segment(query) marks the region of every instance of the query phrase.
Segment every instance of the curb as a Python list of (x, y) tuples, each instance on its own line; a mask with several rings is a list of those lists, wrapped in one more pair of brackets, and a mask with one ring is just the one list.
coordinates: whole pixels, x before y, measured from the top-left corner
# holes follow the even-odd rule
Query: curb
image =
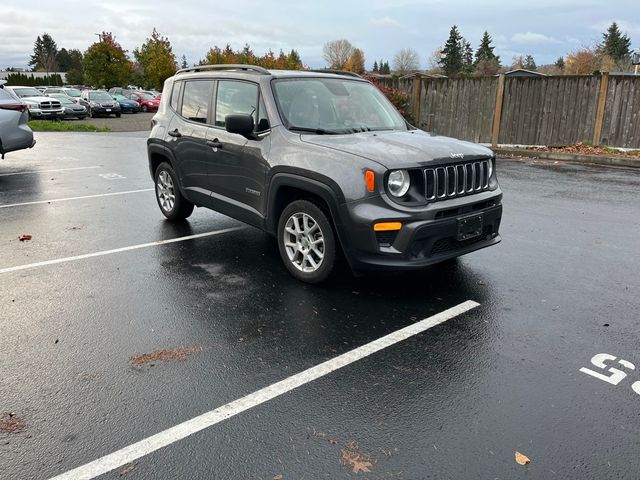
[(567, 162), (582, 163), (610, 166), (619, 166), (623, 167), (640, 168), (640, 158), (626, 157), (617, 157), (613, 156), (609, 157), (604, 156), (588, 155), (570, 154), (551, 152), (546, 152), (522, 149), (493, 148), (492, 150), (498, 155), (509, 155), (519, 157), (532, 158), (561, 161)]

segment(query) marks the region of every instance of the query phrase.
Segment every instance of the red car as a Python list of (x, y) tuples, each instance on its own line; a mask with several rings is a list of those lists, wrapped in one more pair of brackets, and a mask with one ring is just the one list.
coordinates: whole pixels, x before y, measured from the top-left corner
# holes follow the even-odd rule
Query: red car
[(133, 92), (129, 94), (126, 97), (137, 102), (140, 106), (142, 112), (154, 112), (158, 110), (160, 101), (152, 96), (146, 93), (139, 93)]

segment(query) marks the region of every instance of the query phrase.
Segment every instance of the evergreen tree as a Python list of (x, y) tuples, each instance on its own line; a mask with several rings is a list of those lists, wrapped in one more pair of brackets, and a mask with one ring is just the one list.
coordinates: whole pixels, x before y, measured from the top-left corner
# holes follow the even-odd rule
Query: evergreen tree
[(598, 45), (598, 48), (601, 52), (610, 56), (617, 62), (622, 60), (629, 56), (630, 52), (631, 40), (627, 35), (623, 35), (614, 21), (603, 35), (603, 39), (602, 43)]
[(379, 72), (378, 68), (378, 64), (377, 61), (374, 61), (372, 72), (374, 73), (378, 73)]
[(442, 51), (442, 56), (440, 62), (439, 62), (447, 76), (456, 76), (464, 68), (464, 50), (463, 39), (456, 25), (453, 25), (450, 31), (449, 37)]
[(494, 54), (494, 47), (490, 44), (492, 43), (492, 39), (488, 32), (485, 31), (481, 40), (480, 45), (475, 54), (475, 65), (477, 66), (480, 61), (485, 61), (496, 60), (498, 64), (500, 62), (500, 58)]
[(564, 59), (563, 57), (559, 57), (555, 63), (553, 64), (557, 67), (562, 71), (564, 71), (565, 64)]
[(29, 65), (33, 67), (34, 71), (47, 71), (45, 72), (57, 71), (56, 57), (58, 52), (56, 43), (50, 35), (45, 32), (42, 37), (38, 36), (34, 44), (34, 52), (30, 60)]
[(390, 67), (388, 61), (385, 61), (384, 66), (382, 73), (385, 74), (390, 74), (391, 72)]
[(181, 58), (181, 61), (180, 68), (185, 69), (183, 68), (188, 68), (188, 64), (186, 58), (187, 57), (183, 54)]
[(537, 67), (537, 66), (534, 59), (532, 55), (528, 54), (524, 59), (523, 64), (523, 68), (527, 70), (534, 71), (536, 71)]
[(462, 41), (463, 49), (462, 47), (463, 55), (463, 65), (462, 72), (469, 75), (473, 72), (474, 62), (473, 51), (470, 43), (463, 38)]

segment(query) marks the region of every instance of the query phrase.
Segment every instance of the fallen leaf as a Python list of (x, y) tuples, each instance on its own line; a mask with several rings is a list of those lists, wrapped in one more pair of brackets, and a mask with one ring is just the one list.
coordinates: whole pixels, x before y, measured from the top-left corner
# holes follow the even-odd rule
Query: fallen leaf
[(348, 464), (352, 469), (354, 473), (359, 473), (370, 472), (370, 468), (373, 465), (360, 454), (343, 448), (342, 453), (342, 458), (345, 464)]
[(18, 237), (19, 241), (24, 242), (22, 241), (27, 241), (32, 240), (32, 235), (28, 234), (23, 234)]
[(515, 461), (520, 465), (526, 465), (530, 463), (530, 459), (527, 456), (517, 451), (515, 453)]
[(275, 476), (274, 475), (273, 480), (281, 480), (283, 479), (283, 475), (280, 474)]
[(26, 426), (25, 421), (15, 415), (15, 413), (6, 413), (0, 416), (0, 433), (17, 433), (23, 430)]
[(136, 465), (132, 463), (133, 464), (130, 464), (124, 468), (119, 472), (119, 476), (124, 476), (129, 473), (135, 469)]

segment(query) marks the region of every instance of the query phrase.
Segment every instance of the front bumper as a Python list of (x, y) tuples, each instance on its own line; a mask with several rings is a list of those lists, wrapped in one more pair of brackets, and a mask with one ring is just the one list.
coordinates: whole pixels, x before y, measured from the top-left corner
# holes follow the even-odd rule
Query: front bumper
[[(382, 270), (415, 270), (472, 252), (501, 242), (499, 228), (502, 215), (501, 193), (499, 189), (449, 201), (436, 202), (424, 210), (408, 215), (389, 208), (387, 203), (378, 201), (375, 205), (356, 204), (347, 207), (349, 219), (337, 228), (348, 261), (354, 271)], [(464, 240), (458, 240), (459, 218), (482, 215), (482, 230), (480, 235)], [(402, 229), (394, 232), (375, 232), (372, 225), (378, 222), (401, 221)]]
[(108, 115), (117, 114), (121, 113), (121, 110), (119, 106), (117, 107), (108, 107), (96, 106), (92, 106), (90, 111), (94, 114), (103, 115)]
[(60, 119), (65, 117), (65, 109), (53, 110), (43, 110), (36, 108), (29, 108), (29, 114), (30, 118), (39, 119)]

